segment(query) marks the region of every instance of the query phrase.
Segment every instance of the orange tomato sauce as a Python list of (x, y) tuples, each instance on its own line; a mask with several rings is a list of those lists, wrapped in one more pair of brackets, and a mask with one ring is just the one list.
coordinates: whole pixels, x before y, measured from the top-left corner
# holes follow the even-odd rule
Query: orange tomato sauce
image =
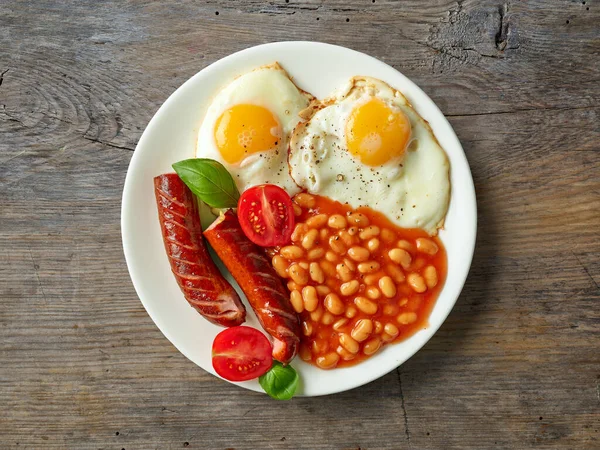
[(299, 315), (303, 332), (299, 354), (302, 359), (323, 369), (329, 369), (357, 364), (377, 352), (387, 344), (402, 341), (428, 325), (428, 318), (447, 276), (447, 256), (441, 241), (419, 229), (404, 229), (395, 225), (382, 214), (365, 207), (355, 209), (324, 197), (300, 194), (295, 197), (296, 227), (292, 236), (292, 245), (279, 248), (274, 252), (273, 265), (280, 276), (286, 279), (292, 305)]

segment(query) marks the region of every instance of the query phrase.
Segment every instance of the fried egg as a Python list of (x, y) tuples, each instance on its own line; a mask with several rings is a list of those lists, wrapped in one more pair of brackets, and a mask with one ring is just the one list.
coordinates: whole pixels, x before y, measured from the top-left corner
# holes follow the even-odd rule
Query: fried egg
[(309, 108), (310, 118), (296, 127), (291, 138), (289, 155), (290, 173), (297, 184), (311, 193), (325, 196), (355, 208), (366, 206), (384, 214), (401, 228), (421, 228), (433, 236), (443, 224), (450, 197), (449, 162), (427, 122), (423, 120), (401, 93), (380, 80), (366, 77), (354, 77), (331, 97), (321, 102), (314, 102)]
[(301, 190), (290, 177), (287, 159), (287, 152), (292, 131), (300, 120), (299, 113), (307, 108), (313, 97), (296, 87), (286, 72), (277, 62), (270, 65), (261, 67), (238, 77), (216, 95), (209, 107), (199, 130), (196, 157), (213, 159), (221, 162), (231, 174), (241, 192), (252, 186), (265, 183), (278, 185), (293, 195)]

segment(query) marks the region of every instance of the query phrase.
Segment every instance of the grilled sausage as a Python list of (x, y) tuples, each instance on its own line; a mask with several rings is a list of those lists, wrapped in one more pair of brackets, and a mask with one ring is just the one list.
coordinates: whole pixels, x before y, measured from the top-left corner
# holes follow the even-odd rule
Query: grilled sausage
[(204, 231), (204, 235), (222, 261), (232, 274), (247, 297), (262, 326), (273, 338), (273, 358), (284, 363), (289, 363), (297, 353), (300, 340), (300, 329), (299, 320), (289, 301), (289, 292), (275, 272), (262, 248), (251, 242), (243, 232), (236, 216), (230, 209)]
[(158, 209), (158, 213), (165, 247), (173, 273), (187, 301), (204, 317), (213, 323), (227, 327), (239, 325), (245, 321), (245, 308), (238, 295), (231, 285), (226, 281), (210, 257), (203, 239), (197, 204), (191, 191), (176, 174), (164, 174), (154, 178), (155, 193)]

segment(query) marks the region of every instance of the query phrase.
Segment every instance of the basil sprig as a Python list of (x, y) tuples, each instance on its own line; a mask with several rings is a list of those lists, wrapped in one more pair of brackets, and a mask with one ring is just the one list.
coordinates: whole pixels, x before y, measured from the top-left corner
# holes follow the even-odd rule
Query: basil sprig
[(205, 203), (211, 207), (220, 208), (231, 208), (236, 207), (239, 197), (239, 192), (232, 177), (225, 167), (220, 163), (214, 160), (205, 158), (195, 158), (180, 161), (172, 165), (174, 170), (191, 191)]
[(275, 399), (282, 400), (288, 400), (292, 398), (296, 391), (299, 383), (299, 376), (295, 369), (289, 365), (285, 366), (279, 362), (274, 360), (271, 369), (266, 373), (259, 377), (259, 383), (268, 395)]

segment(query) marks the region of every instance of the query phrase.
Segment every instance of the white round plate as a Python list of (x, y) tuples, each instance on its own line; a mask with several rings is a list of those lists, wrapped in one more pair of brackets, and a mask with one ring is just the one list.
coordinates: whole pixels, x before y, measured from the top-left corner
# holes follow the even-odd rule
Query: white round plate
[[(208, 322), (188, 305), (172, 274), (162, 241), (153, 188), (153, 176), (172, 171), (171, 164), (194, 156), (199, 125), (213, 95), (237, 76), (260, 66), (277, 61), (285, 68), (298, 86), (322, 99), (353, 75), (363, 75), (379, 78), (402, 92), (424, 119), (428, 121), (450, 160), (452, 195), (444, 229), (439, 233), (449, 255), (447, 280), (429, 318), (429, 327), (400, 343), (386, 346), (380, 353), (353, 367), (323, 371), (296, 358), (292, 364), (300, 374), (301, 384), (297, 395), (314, 396), (335, 393), (355, 388), (378, 378), (399, 366), (421, 348), (441, 326), (457, 300), (470, 268), (476, 238), (476, 201), (470, 169), (460, 143), (450, 125), (433, 101), (410, 80), (388, 65), (367, 55), (343, 47), (313, 42), (280, 42), (250, 48), (221, 59), (199, 72), (174, 92), (160, 108), (146, 128), (133, 155), (126, 177), (122, 203), (122, 235), (125, 257), (133, 284), (146, 310), (162, 332), (185, 356), (208, 372), (215, 374), (211, 362), (211, 344), (216, 334), (223, 329)], [(245, 388), (262, 391), (257, 380), (237, 384)], [(249, 319), (247, 324), (259, 327), (251, 308), (247, 307)]]

